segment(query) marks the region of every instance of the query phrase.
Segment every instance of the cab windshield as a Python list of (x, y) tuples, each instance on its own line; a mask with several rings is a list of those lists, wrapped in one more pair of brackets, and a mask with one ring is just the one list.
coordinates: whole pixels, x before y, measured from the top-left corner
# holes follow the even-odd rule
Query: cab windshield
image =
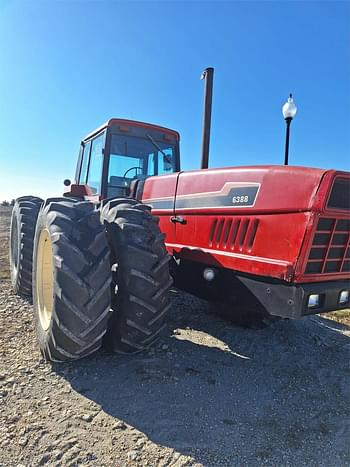
[(175, 172), (176, 168), (176, 164), (175, 143), (171, 142), (159, 141), (150, 135), (146, 135), (146, 137), (139, 137), (123, 135), (112, 135), (109, 162), (107, 193), (107, 197), (121, 196), (125, 189), (134, 178), (143, 179), (149, 176), (167, 174)]

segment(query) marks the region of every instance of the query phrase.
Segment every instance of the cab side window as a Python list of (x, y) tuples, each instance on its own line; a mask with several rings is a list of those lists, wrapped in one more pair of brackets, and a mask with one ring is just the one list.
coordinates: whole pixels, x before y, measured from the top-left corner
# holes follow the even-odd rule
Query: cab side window
[(89, 142), (85, 144), (83, 148), (82, 159), (79, 181), (80, 184), (86, 184), (88, 166), (90, 151), (91, 146), (91, 142), (89, 140)]
[(91, 146), (89, 167), (88, 168), (87, 180), (86, 184), (91, 188), (93, 192), (97, 194), (101, 193), (101, 185), (103, 162), (103, 152), (105, 136), (105, 132), (92, 141)]

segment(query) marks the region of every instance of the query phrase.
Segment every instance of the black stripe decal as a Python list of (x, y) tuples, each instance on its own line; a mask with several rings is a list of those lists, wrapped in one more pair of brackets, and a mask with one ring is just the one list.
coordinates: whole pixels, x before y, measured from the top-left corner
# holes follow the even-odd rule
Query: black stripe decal
[(189, 208), (201, 208), (206, 207), (210, 208), (215, 207), (246, 207), (253, 206), (255, 201), (259, 186), (250, 186), (248, 187), (233, 187), (226, 195), (219, 195), (209, 196), (176, 198), (176, 209)]
[[(254, 206), (260, 185), (256, 185), (232, 187), (227, 193), (222, 193), (218, 192), (206, 195), (205, 194), (191, 195), (193, 196), (185, 195), (176, 197), (175, 210), (184, 209), (208, 208), (223, 207), (250, 207)], [(144, 200), (145, 203), (151, 205), (153, 209), (160, 209), (169, 210), (173, 209), (174, 202), (174, 198), (168, 198), (166, 199), (154, 199)]]
[(164, 200), (151, 200), (153, 199), (142, 201), (149, 205), (154, 209), (160, 209), (169, 210), (173, 210), (174, 206), (174, 198), (170, 199)]

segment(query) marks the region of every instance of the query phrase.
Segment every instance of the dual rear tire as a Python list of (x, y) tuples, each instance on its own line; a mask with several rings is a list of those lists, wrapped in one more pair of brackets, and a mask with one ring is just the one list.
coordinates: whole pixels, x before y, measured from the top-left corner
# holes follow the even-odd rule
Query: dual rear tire
[(12, 211), (10, 233), (10, 249), (9, 253), (10, 261), (10, 273), (13, 290), (19, 295), (30, 299), (32, 296), (32, 279), (33, 257), (33, 246), (37, 219), (43, 200), (39, 198), (31, 196), (17, 198)]
[(61, 361), (78, 359), (89, 355), (100, 348), (106, 330), (110, 306), (110, 257), (104, 229), (100, 223), (98, 213), (90, 202), (64, 198), (60, 199), (52, 198), (45, 202), (38, 217), (34, 242), (33, 266), (33, 301), (36, 332), (40, 348), (45, 358), (51, 361)]
[(30, 264), (15, 252), (16, 241), (10, 244), (11, 269), (22, 271), (25, 265), (27, 274), (24, 288), (21, 274), (13, 275), (12, 283), (15, 292), (28, 296), (33, 292), (34, 318), (39, 346), (46, 360), (61, 361), (73, 360), (87, 356), (99, 348), (103, 342), (108, 350), (123, 353), (132, 353), (140, 351), (152, 344), (159, 336), (165, 325), (166, 314), (169, 307), (168, 290), (172, 282), (169, 274), (168, 257), (164, 245), (163, 236), (160, 232), (157, 219), (152, 216), (148, 207), (130, 199), (115, 199), (105, 204), (100, 213), (92, 203), (68, 198), (50, 198), (45, 203), (41, 200), (32, 206), (30, 236), (23, 222), (11, 223), (11, 236), (22, 239)]
[(173, 282), (169, 272), (169, 263), (170, 257), (167, 253), (164, 244), (164, 234), (161, 233), (158, 225), (159, 219), (151, 215), (149, 207), (131, 199), (115, 199), (106, 203), (101, 212), (101, 220), (105, 226), (111, 253), (112, 287), (112, 312), (107, 333), (105, 337), (105, 345), (108, 350), (120, 353), (136, 353), (150, 346), (158, 339), (166, 325), (167, 313), (170, 307), (169, 296), (169, 289)]

